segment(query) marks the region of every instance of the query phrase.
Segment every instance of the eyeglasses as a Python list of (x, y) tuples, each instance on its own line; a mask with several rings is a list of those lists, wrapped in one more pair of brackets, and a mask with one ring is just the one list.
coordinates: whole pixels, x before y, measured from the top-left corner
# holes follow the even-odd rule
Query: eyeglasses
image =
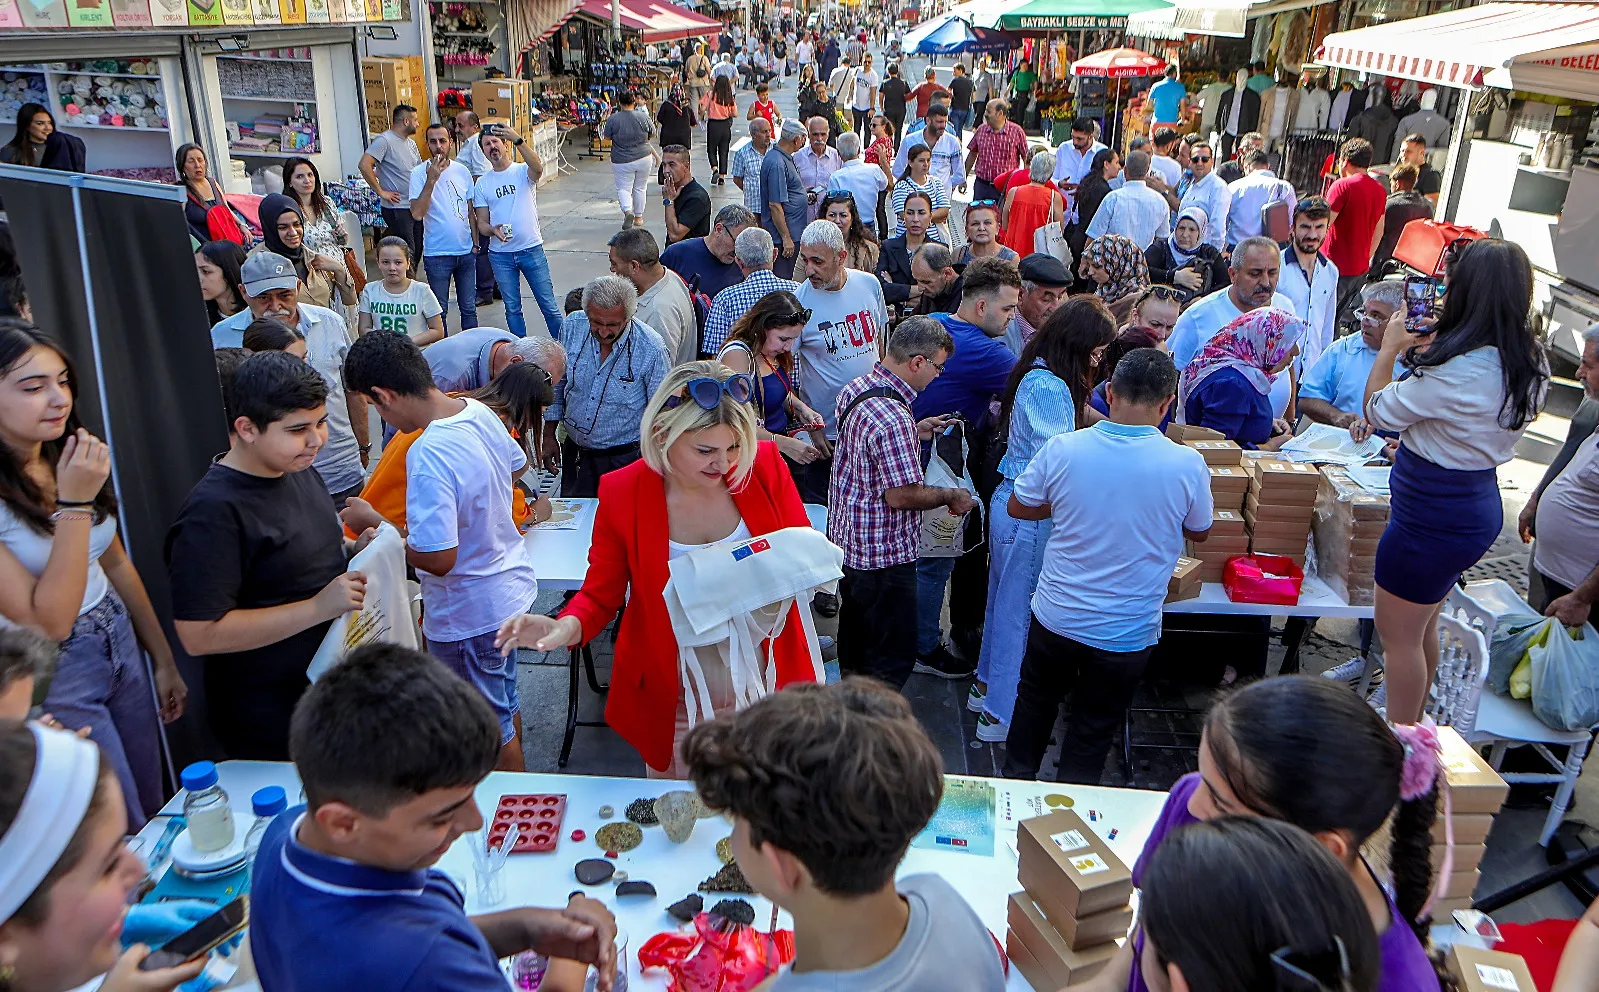
[(1386, 320), (1387, 318), (1364, 307), (1354, 309), (1353, 314), (1363, 323), (1378, 324)]
[(718, 407), (724, 394), (736, 403), (748, 403), (753, 395), (753, 380), (748, 374), (736, 374), (724, 380), (707, 377), (694, 378), (685, 383), (682, 393), (666, 398), (665, 409), (673, 409), (690, 399), (703, 410), (711, 411)]
[(809, 324), (813, 311), (809, 309), (803, 309), (792, 313), (776, 313), (768, 315), (765, 319), (766, 328)]
[(946, 368), (944, 363), (937, 362), (926, 356), (918, 356), (923, 358), (926, 363), (934, 367), (941, 376)]
[(1208, 163), (1212, 161), (1212, 156), (1191, 156), (1191, 161), (1198, 163)]

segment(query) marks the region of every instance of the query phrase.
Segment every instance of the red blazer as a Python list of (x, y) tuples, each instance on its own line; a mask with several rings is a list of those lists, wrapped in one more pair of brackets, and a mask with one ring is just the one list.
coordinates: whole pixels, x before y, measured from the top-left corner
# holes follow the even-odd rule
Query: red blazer
[[(598, 636), (626, 601), (627, 608), (619, 629), (605, 714), (607, 723), (638, 750), (649, 766), (662, 771), (671, 764), (678, 706), (682, 697), (677, 646), (662, 593), (669, 576), (668, 522), (663, 478), (641, 460), (602, 476), (588, 567), (583, 587), (560, 615), (579, 618), (585, 643)], [(744, 489), (731, 494), (752, 536), (790, 527), (810, 525), (803, 503), (774, 442), (759, 442), (754, 466)], [(774, 652), (778, 685), (814, 680), (814, 671), (798, 610), (809, 605), (796, 603), (779, 637)]]

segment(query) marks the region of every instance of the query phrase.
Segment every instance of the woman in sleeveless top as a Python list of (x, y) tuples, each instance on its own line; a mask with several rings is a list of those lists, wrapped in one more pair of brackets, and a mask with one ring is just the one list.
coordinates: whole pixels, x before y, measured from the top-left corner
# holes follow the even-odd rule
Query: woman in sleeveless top
[(1006, 194), (1002, 219), (1002, 243), (1024, 257), (1034, 252), (1034, 237), (1037, 229), (1046, 224), (1060, 224), (1064, 215), (1064, 205), (1061, 195), (1049, 184), (1055, 165), (1055, 156), (1047, 151), (1040, 151), (1031, 158), (1028, 173), (1029, 182), (1025, 185), (1013, 187)]
[(763, 440), (773, 440), (784, 457), (797, 464), (806, 464), (819, 458), (819, 451), (801, 436), (788, 436), (791, 420), (796, 429), (814, 430), (824, 419), (801, 400), (793, 387), (798, 375), (794, 348), (810, 314), (791, 292), (778, 290), (764, 296), (733, 326), (718, 361), (734, 371), (752, 375), (756, 381), (754, 396), (758, 422), (757, 435)]

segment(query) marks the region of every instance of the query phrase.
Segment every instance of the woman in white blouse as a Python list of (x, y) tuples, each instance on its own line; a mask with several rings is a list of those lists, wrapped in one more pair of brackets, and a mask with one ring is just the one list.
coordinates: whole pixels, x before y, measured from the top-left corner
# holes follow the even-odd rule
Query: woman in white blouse
[[(1532, 273), (1526, 253), (1514, 243), (1486, 238), (1466, 246), (1450, 266), (1447, 297), (1430, 336), (1409, 333), (1403, 309), (1391, 318), (1366, 386), (1365, 419), (1374, 430), (1398, 432), (1399, 444), (1392, 473), (1390, 520), (1376, 551), (1375, 623), (1385, 649), (1388, 718), (1396, 724), (1415, 723), (1421, 718), (1428, 688), (1438, 665), (1437, 613), (1451, 585), (1489, 549), (1504, 524), (1495, 468), (1512, 459), (1515, 444), (1538, 410), (1547, 387), (1548, 365), (1531, 325)], [(1405, 371), (1394, 381), (1394, 361), (1402, 360)]]

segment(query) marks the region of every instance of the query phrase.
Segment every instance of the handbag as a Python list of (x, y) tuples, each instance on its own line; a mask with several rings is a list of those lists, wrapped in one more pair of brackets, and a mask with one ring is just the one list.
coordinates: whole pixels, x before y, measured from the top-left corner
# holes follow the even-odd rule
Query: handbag
[(1073, 257), (1061, 222), (1043, 224), (1035, 229), (1034, 238), (1035, 252), (1047, 254), (1059, 261), (1071, 272)]
[(368, 280), (353, 249), (347, 245), (344, 248), (344, 263), (353, 285), (354, 292), (359, 296)]

